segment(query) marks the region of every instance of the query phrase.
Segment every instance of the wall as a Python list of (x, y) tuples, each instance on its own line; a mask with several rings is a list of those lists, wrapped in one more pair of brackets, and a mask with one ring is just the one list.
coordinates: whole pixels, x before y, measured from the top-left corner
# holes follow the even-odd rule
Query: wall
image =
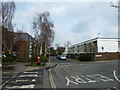
[[(116, 60), (120, 59), (120, 53), (116, 52), (118, 53), (109, 53), (105, 52), (107, 53), (99, 53), (96, 55), (101, 55), (101, 57), (95, 57), (95, 60), (115, 60), (116, 58)], [(103, 54), (103, 58), (102, 56)]]
[[(98, 47), (98, 52), (118, 52), (118, 39), (98, 39), (97, 43)], [(102, 47), (104, 47), (104, 50), (102, 50)]]

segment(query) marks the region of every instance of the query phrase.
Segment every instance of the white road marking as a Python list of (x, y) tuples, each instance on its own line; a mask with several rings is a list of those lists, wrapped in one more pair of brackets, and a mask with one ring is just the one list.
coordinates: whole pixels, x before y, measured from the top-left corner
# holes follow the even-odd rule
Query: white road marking
[[(86, 82), (90, 83), (97, 82), (97, 81), (89, 79), (92, 78), (90, 75), (87, 75), (87, 77), (85, 77), (88, 81)], [(84, 77), (83, 75), (82, 77)], [(88, 78), (89, 77), (91, 78)]]
[[(99, 74), (93, 74), (93, 75), (91, 74), (91, 75), (86, 75), (86, 76), (81, 75), (81, 77), (78, 76), (71, 76), (72, 79), (74, 79), (74, 80), (70, 80), (70, 79), (68, 79), (68, 77), (65, 77), (67, 81), (67, 84), (66, 85), (68, 86), (71, 82), (72, 84), (76, 84), (76, 85), (80, 83), (84, 83), (85, 85), (86, 83), (95, 83), (95, 82), (104, 81), (104, 82), (107, 82), (107, 81), (114, 81), (114, 80), (105, 76)], [(85, 80), (83, 78), (85, 78)], [(81, 78), (81, 77), (83, 77)], [(114, 72), (115, 73), (115, 72)], [(120, 81), (120, 80), (119, 80)]]
[(39, 73), (37, 72), (23, 72), (26, 73)]
[(113, 88), (118, 89), (117, 87), (113, 87)]
[(68, 66), (70, 65), (66, 65), (64, 66)]
[[(17, 80), (14, 82), (26, 82), (31, 80)], [(32, 82), (35, 82), (37, 80), (33, 79), (32, 78)]]
[(81, 83), (88, 83), (86, 82), (81, 78), (78, 76), (74, 77), (72, 76), (70, 77), (76, 80), (76, 82)]
[(27, 82), (29, 80), (17, 80), (14, 82)]
[(116, 71), (113, 72), (115, 78), (119, 83), (120, 81), (116, 75)]
[(33, 79), (31, 80), (34, 82), (37, 80)]
[(67, 85), (66, 83), (67, 87), (70, 83), (76, 84), (77, 85), (79, 83), (69, 80), (68, 77), (65, 77), (67, 81)]
[(37, 77), (37, 75), (21, 75), (18, 77)]
[(61, 67), (65, 67), (63, 66), (58, 66)]
[(97, 77), (99, 80), (104, 81), (114, 81), (114, 80), (102, 75), (98, 74), (94, 74), (93, 76)]
[(17, 88), (15, 89), (20, 88), (34, 88), (35, 85), (33, 84), (29, 85), (16, 86), (8, 87), (12, 89), (13, 88)]

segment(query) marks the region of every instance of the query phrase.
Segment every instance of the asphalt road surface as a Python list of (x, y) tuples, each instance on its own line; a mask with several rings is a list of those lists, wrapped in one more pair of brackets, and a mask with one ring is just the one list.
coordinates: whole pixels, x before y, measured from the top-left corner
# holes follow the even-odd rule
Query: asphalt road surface
[(120, 90), (119, 84), (120, 82), (120, 77), (118, 73), (119, 69), (118, 71), (118, 67), (120, 64), (120, 62), (116, 61), (117, 60), (108, 61), (86, 62), (71, 62), (67, 60), (66, 61), (64, 60), (58, 60), (57, 58), (53, 57), (51, 58), (51, 62), (55, 62), (59, 64), (54, 68), (51, 69), (51, 71), (54, 83), (54, 87), (52, 88), (102, 88), (102, 90)]
[[(78, 88), (81, 90), (120, 90), (119, 84), (120, 82), (120, 74), (118, 74), (118, 72), (120, 68), (120, 62), (117, 61), (119, 60), (110, 61), (84, 62), (72, 62), (68, 60), (59, 60), (55, 57), (51, 57), (50, 59), (51, 63), (57, 63), (57, 66), (50, 68), (44, 68), (35, 70), (18, 72), (3, 72), (2, 79), (2, 84), (0, 87), (4, 88), (2, 89), (4, 90), (24, 88), (28, 88), (32, 89), (39, 88), (54, 88), (52, 89), (61, 88)], [(91, 88), (93, 89), (90, 89)]]
[(44, 81), (43, 82), (44, 78), (44, 69), (40, 69), (38, 70), (34, 70), (21, 72), (17, 73), (19, 72), (15, 73), (17, 72), (12, 73), (14, 72), (10, 73), (9, 72), (7, 73), (3, 73), (2, 78), (2, 88), (3, 90), (16, 89), (23, 89), (21, 88), (25, 89), (28, 88), (32, 89), (37, 88), (44, 88), (44, 83), (43, 85)]

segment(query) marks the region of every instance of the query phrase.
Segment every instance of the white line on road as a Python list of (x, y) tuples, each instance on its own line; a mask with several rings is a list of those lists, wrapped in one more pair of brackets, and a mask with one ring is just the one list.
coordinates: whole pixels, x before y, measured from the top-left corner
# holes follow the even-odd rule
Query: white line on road
[[(14, 82), (26, 82), (31, 80), (17, 80)], [(33, 79), (32, 78), (32, 82), (35, 82), (37, 80)]]
[(37, 77), (37, 75), (21, 75), (18, 77)]
[(100, 80), (103, 81), (114, 81), (114, 80), (105, 76), (98, 74), (97, 74), (92, 75), (96, 77)]
[(26, 73), (39, 73), (37, 72), (23, 72)]
[(29, 80), (17, 80), (14, 82), (27, 82)]
[(65, 67), (63, 66), (58, 66), (61, 67)]
[(70, 65), (66, 65), (64, 66), (68, 66)]
[(119, 83), (120, 81), (116, 75), (116, 71), (113, 72), (115, 78)]
[(77, 85), (79, 83), (69, 80), (68, 77), (65, 77), (67, 81), (67, 85), (66, 83), (67, 87), (70, 83), (73, 83)]
[(27, 85), (19, 86), (15, 86), (9, 87), (10, 89), (17, 88), (15, 89), (22, 88), (34, 88), (35, 85), (33, 84), (31, 85)]

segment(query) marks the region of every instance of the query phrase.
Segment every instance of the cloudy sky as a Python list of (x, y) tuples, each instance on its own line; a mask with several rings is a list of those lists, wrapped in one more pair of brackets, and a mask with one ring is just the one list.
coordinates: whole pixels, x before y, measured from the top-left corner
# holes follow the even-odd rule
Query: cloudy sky
[[(111, 3), (109, 2), (16, 2), (16, 11), (14, 19), (14, 23), (16, 23), (16, 28), (17, 28), (21, 29), (22, 27), (26, 30), (24, 31), (27, 32), (31, 35), (33, 36), (33, 33), (31, 29), (31, 25), (33, 18), (38, 12), (49, 11), (51, 16), (51, 20), (54, 21), (55, 29), (54, 27), (55, 34), (55, 38), (53, 44), (54, 47), (56, 45), (54, 44), (59, 44), (64, 47), (64, 43), (67, 41), (69, 41), (73, 44), (72, 45), (77, 43), (80, 42), (94, 38), (98, 36), (98, 33), (100, 33), (100, 36), (105, 37), (110, 37), (114, 38), (118, 37), (118, 14), (117, 9), (113, 7), (110, 7)], [(115, 1), (113, 4), (117, 5), (116, 4)]]

